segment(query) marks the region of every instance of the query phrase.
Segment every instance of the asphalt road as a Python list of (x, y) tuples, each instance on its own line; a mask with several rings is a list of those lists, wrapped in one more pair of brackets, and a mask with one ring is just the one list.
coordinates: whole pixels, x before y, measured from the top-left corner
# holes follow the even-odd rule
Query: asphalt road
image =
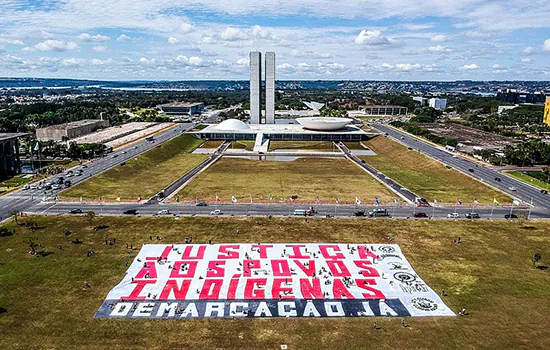
[[(61, 176), (70, 180), (73, 186), (109, 169), (129, 160), (181, 134), (181, 133), (194, 126), (192, 123), (184, 123), (155, 135), (154, 142), (144, 140), (121, 149), (107, 155), (103, 158), (95, 159), (85, 164), (73, 169), (84, 169), (82, 176), (74, 176), (67, 178), (66, 173), (57, 175), (48, 179), (49, 182), (57, 179)], [(9, 194), (0, 197), (0, 221), (7, 218), (11, 210), (27, 212), (32, 210), (32, 208), (40, 204), (45, 195), (48, 197), (52, 197), (63, 191), (61, 190), (48, 191), (46, 194), (43, 190), (34, 189), (32, 190), (19, 190)]]
[[(406, 146), (429, 156), (461, 172), (502, 191), (507, 194), (522, 201), (527, 204), (533, 203), (540, 210), (544, 209), (550, 218), (550, 195), (541, 193), (540, 190), (525, 183), (502, 174), (490, 168), (476, 163), (460, 156), (456, 156), (452, 153), (441, 149), (419, 139), (410, 136), (406, 133), (379, 123), (374, 123), (373, 127)], [(515, 187), (515, 191), (509, 188)], [(463, 200), (474, 200), (468, 198)], [(496, 180), (498, 177), (501, 181)]]

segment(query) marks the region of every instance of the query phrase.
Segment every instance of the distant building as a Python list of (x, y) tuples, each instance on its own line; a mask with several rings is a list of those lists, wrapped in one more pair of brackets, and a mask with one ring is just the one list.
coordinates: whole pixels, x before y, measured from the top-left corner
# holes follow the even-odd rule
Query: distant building
[(0, 133), (0, 179), (6, 178), (7, 176), (14, 175), (20, 172), (19, 142), (19, 138), (28, 135), (24, 133)]
[(546, 95), (542, 92), (530, 92), (513, 89), (507, 89), (503, 90), (499, 90), (497, 94), (497, 99), (506, 102), (516, 104), (541, 104), (545, 102)]
[(250, 124), (260, 124), (262, 115), (261, 110), (262, 103), (261, 102), (261, 78), (262, 74), (261, 63), (261, 53), (256, 51), (254, 52), (250, 52), (249, 56), (250, 66)]
[(420, 96), (416, 96), (412, 98), (414, 99), (412, 100), (419, 102), (420, 104), (420, 106), (427, 106), (428, 104), (429, 99), (425, 97)]
[(546, 97), (545, 109), (544, 114), (544, 118), (543, 120), (545, 124), (550, 125), (550, 97)]
[(265, 124), (275, 124), (275, 59), (275, 52), (265, 52), (265, 94), (266, 98), (265, 105)]
[(446, 109), (447, 104), (447, 100), (445, 99), (434, 98), (430, 98), (428, 102), (428, 105), (433, 108), (436, 109), (441, 110)]
[(194, 103), (184, 102), (175, 102), (173, 103), (169, 103), (157, 106), (163, 114), (170, 115), (194, 115), (202, 113), (204, 109), (204, 103), (200, 103), (198, 102)]
[(107, 127), (109, 126), (109, 121), (100, 119), (86, 119), (82, 120), (36, 129), (36, 136), (39, 141), (61, 141), (65, 139), (72, 139), (84, 135), (89, 134), (100, 128)]
[(507, 110), (511, 110), (516, 108), (520, 105), (514, 105), (512, 106), (498, 106), (497, 114), (500, 115), (505, 111)]
[(407, 107), (391, 105), (386, 106), (380, 105), (375, 105), (373, 106), (365, 106), (364, 111), (365, 115), (370, 116), (386, 116), (405, 115), (409, 112)]

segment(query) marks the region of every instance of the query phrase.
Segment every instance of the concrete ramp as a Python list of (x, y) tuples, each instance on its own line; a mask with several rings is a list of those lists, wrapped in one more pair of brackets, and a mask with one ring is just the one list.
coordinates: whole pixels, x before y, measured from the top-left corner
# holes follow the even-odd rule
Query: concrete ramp
[(267, 152), (269, 148), (269, 139), (264, 139), (264, 134), (260, 132), (261, 133), (256, 134), (256, 138), (253, 150), (253, 152), (258, 153), (267, 153)]

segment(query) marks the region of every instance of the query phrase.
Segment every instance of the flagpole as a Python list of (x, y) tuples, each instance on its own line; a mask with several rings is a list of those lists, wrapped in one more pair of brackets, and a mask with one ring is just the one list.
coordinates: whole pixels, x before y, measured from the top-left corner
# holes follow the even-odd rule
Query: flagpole
[(533, 198), (531, 196), (531, 200), (530, 204), (531, 204), (529, 207), (527, 220), (531, 219), (530, 218), (531, 211), (533, 202)]

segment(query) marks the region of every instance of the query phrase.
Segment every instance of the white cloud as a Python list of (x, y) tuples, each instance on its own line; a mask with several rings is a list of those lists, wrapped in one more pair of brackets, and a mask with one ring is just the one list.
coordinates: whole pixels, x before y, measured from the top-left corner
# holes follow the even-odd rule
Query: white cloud
[(521, 62), (525, 63), (529, 63), (533, 60), (529, 57), (523, 57), (522, 59), (521, 57)]
[(91, 60), (91, 63), (94, 65), (108, 65), (112, 63), (114, 61), (110, 58), (106, 60), (96, 59), (95, 58)]
[(426, 23), (422, 24), (407, 24), (403, 25), (404, 28), (409, 30), (416, 31), (429, 29), (433, 27), (434, 25), (431, 23)]
[(546, 39), (548, 40), (545, 40), (542, 46), (543, 53), (544, 52), (550, 52), (550, 39)]
[(24, 42), (18, 39), (0, 38), (0, 44), (8, 44), (18, 46), (24, 46), (25, 44)]
[(39, 43), (35, 45), (35, 48), (41, 51), (54, 51), (58, 52), (65, 51), (75, 51), (80, 49), (80, 48), (76, 43), (72, 42), (66, 42), (58, 40), (46, 40), (46, 41)]
[(91, 35), (87, 33), (82, 33), (76, 37), (79, 41), (84, 42), (106, 42), (111, 40), (111, 38), (110, 37), (99, 34), (95, 35)]
[(529, 46), (530, 47), (526, 47), (523, 51), (523, 54), (527, 55), (531, 55), (534, 51), (533, 47)]
[(420, 64), (416, 63), (414, 64), (406, 63), (404, 64), (397, 64), (395, 65), (396, 69), (403, 71), (408, 71), (420, 69), (422, 67)]
[(195, 31), (195, 27), (192, 24), (188, 23), (182, 23), (180, 26), (180, 31), (183, 33), (191, 33), (191, 32)]
[(379, 45), (388, 45), (392, 43), (392, 39), (390, 39), (382, 34), (381, 30), (362, 30), (359, 34), (355, 39), (355, 44), (360, 45), (376, 46)]
[(447, 40), (447, 37), (445, 35), (439, 34), (434, 36), (431, 39), (432, 42), (443, 42)]
[(438, 53), (448, 52), (452, 51), (452, 50), (446, 47), (439, 45), (435, 46), (430, 46), (428, 49), (428, 51)]
[(470, 65), (465, 65), (460, 68), (463, 70), (472, 70), (479, 69), (479, 66), (476, 64), (468, 64)]
[(291, 56), (299, 58), (321, 59), (328, 59), (332, 57), (333, 56), (329, 53), (325, 52), (320, 53), (306, 50), (307, 51), (303, 51), (295, 49), (290, 52)]
[(69, 58), (71, 59), (64, 59), (61, 63), (62, 66), (77, 66), (81, 65), (86, 61), (82, 59), (73, 58)]
[(121, 34), (116, 40), (120, 42), (134, 42), (138, 40), (136, 39), (126, 35), (127, 34)]
[(220, 38), (225, 41), (238, 41), (247, 40), (248, 36), (244, 30), (240, 28), (232, 27), (228, 27), (220, 33)]
[(248, 66), (249, 64), (249, 59), (247, 58), (241, 58), (236, 61), (237, 65), (244, 66)]
[(174, 45), (178, 44), (180, 42), (179, 39), (175, 38), (177, 37), (172, 37), (172, 36), (168, 38), (168, 43)]
[(193, 56), (189, 57), (182, 55), (180, 55), (176, 57), (176, 61), (181, 62), (182, 62), (187, 65), (194, 66), (199, 66), (201, 65), (203, 61), (200, 57), (196, 56)]
[(98, 45), (100, 46), (96, 46), (92, 47), (92, 50), (95, 52), (105, 52), (107, 48), (105, 47), (107, 46)]
[(468, 31), (464, 34), (468, 37), (477, 38), (489, 38), (493, 36), (493, 34), (488, 32), (483, 32), (472, 30), (470, 31)]

